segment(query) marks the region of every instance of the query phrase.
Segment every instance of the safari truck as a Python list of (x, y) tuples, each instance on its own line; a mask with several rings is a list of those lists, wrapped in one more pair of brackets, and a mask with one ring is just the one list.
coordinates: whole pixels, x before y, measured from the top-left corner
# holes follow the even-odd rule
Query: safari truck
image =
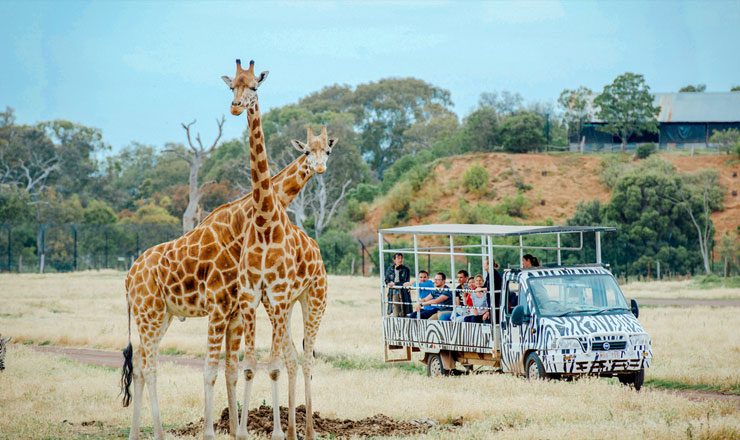
[[(534, 378), (558, 378), (588, 375), (615, 377), (638, 390), (643, 385), (645, 369), (650, 367), (652, 355), (650, 338), (638, 321), (639, 307), (633, 298), (629, 306), (613, 275), (601, 259), (601, 233), (615, 231), (613, 227), (431, 224), (379, 230), (379, 242), (383, 336), (386, 362), (410, 361), (412, 352), (421, 352), (429, 376), (451, 374), (459, 364), (469, 370), (476, 366), (488, 366), (503, 372)], [(489, 321), (480, 323), (436, 320), (414, 318), (389, 312), (398, 296), (390, 295), (384, 276), (386, 258), (397, 253), (405, 254), (414, 276), (431, 265), (432, 256), (439, 267), (440, 256), (446, 262), (449, 258), (448, 287), (455, 291), (454, 277), (460, 269), (468, 269), (464, 262), (474, 261), (483, 268), (483, 259), (493, 263), (496, 253), (516, 254), (518, 248), (519, 259), (503, 271), (500, 289), (494, 289), (493, 266), (490, 278)], [(548, 255), (557, 261), (539, 267), (523, 268), (521, 264), (525, 250)], [(562, 265), (562, 252), (575, 252), (582, 256), (587, 249), (595, 249), (595, 261), (577, 265)], [(428, 294), (413, 286), (407, 286), (413, 304)], [(413, 247), (395, 248), (389, 244), (393, 242), (413, 242)], [(584, 248), (584, 236), (595, 238), (595, 244)], [(570, 248), (561, 244), (567, 236)]]

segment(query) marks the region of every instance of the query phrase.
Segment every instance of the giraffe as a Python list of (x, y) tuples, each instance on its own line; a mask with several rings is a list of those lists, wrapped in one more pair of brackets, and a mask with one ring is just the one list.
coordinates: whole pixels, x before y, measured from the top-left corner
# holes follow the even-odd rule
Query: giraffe
[[(246, 108), (250, 140), (250, 158), (254, 211), (249, 221), (239, 263), (239, 306), (245, 326), (244, 372), (246, 381), (238, 435), (245, 434), (251, 389), (257, 365), (254, 349), (254, 319), (256, 309), (261, 300), (266, 305), (273, 328), (268, 370), (272, 382), (273, 416), (273, 439), (283, 439), (284, 435), (280, 423), (278, 384), (281, 364), (280, 357), (284, 357), (288, 376), (289, 415), (287, 435), (289, 439), (295, 439), (295, 378), (297, 367), (297, 355), (290, 338), (289, 323), (293, 305), (299, 301), (302, 307), (304, 330), (304, 348), (303, 367), (306, 401), (306, 439), (314, 439), (310, 388), (314, 341), (326, 306), (326, 273), (318, 245), (303, 231), (290, 222), (284, 206), (278, 203), (269, 168), (256, 90), (250, 84), (255, 82), (253, 60), (247, 70), (243, 70), (238, 59), (236, 78), (223, 78), (235, 94), (230, 108), (232, 115), (240, 115)], [(309, 146), (293, 144), (298, 148), (310, 148), (314, 145), (326, 145), (325, 154), (315, 156), (315, 171), (322, 174), (326, 169), (326, 161), (335, 141), (327, 139), (326, 126), (319, 136), (313, 136), (309, 126), (308, 133)]]
[[(238, 372), (238, 351), (244, 327), (235, 302), (237, 265), (246, 229), (246, 219), (250, 218), (253, 209), (251, 192), (240, 199), (217, 208), (192, 231), (182, 237), (150, 248), (138, 258), (127, 275), (126, 285), (129, 314), (134, 313), (141, 340), (140, 345), (134, 354), (130, 341), (124, 353), (125, 360), (122, 381), (125, 407), (130, 401), (129, 385), (134, 382), (134, 404), (130, 439), (138, 438), (143, 384), (149, 389), (155, 435), (161, 439), (162, 433), (156, 390), (156, 356), (159, 344), (174, 316), (183, 317), (209, 316), (208, 345), (204, 375), (205, 391), (204, 438), (213, 438), (213, 384), (215, 380), (222, 338), (225, 337), (227, 393), (230, 413), (230, 425), (232, 438), (237, 431), (236, 385)], [(292, 141), (302, 154), (273, 178), (279, 204), (287, 206), (311, 177), (316, 167), (316, 157), (324, 154), (321, 149), (306, 147), (300, 141)]]
[(1, 334), (0, 337), (0, 371), (4, 370), (5, 368), (4, 361), (5, 359), (7, 343), (13, 338), (7, 337), (9, 338), (3, 338)]

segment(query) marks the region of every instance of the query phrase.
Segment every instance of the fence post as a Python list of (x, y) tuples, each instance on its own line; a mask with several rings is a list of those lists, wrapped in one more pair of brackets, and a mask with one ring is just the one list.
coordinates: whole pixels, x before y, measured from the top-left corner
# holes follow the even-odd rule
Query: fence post
[(104, 237), (105, 244), (104, 242), (104, 268), (108, 268), (108, 233), (107, 229), (104, 225), (103, 227)]
[(6, 224), (6, 225), (8, 229), (8, 236), (7, 257), (7, 269), (9, 273), (11, 270), (11, 252), (12, 228), (10, 224)]
[(78, 270), (77, 251), (77, 230), (76, 226), (73, 224), (71, 225), (73, 232), (73, 270), (76, 271)]

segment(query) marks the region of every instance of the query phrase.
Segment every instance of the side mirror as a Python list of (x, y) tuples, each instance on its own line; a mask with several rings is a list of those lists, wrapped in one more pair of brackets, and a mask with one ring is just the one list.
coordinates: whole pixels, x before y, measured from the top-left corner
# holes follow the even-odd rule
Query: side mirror
[(637, 318), (639, 317), (639, 307), (637, 302), (635, 299), (631, 299), (631, 311), (633, 315)]
[(529, 322), (529, 315), (525, 315), (525, 309), (523, 305), (517, 305), (514, 309), (512, 313), (511, 320), (513, 326), (517, 326), (521, 325), (525, 322)]

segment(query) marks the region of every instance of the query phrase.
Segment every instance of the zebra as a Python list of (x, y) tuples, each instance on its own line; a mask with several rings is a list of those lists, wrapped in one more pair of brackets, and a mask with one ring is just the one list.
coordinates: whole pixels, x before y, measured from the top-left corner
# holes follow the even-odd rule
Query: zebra
[(4, 360), (5, 360), (6, 348), (7, 343), (12, 339), (9, 337), (6, 339), (2, 338), (2, 335), (0, 335), (0, 371), (4, 370), (5, 369)]

